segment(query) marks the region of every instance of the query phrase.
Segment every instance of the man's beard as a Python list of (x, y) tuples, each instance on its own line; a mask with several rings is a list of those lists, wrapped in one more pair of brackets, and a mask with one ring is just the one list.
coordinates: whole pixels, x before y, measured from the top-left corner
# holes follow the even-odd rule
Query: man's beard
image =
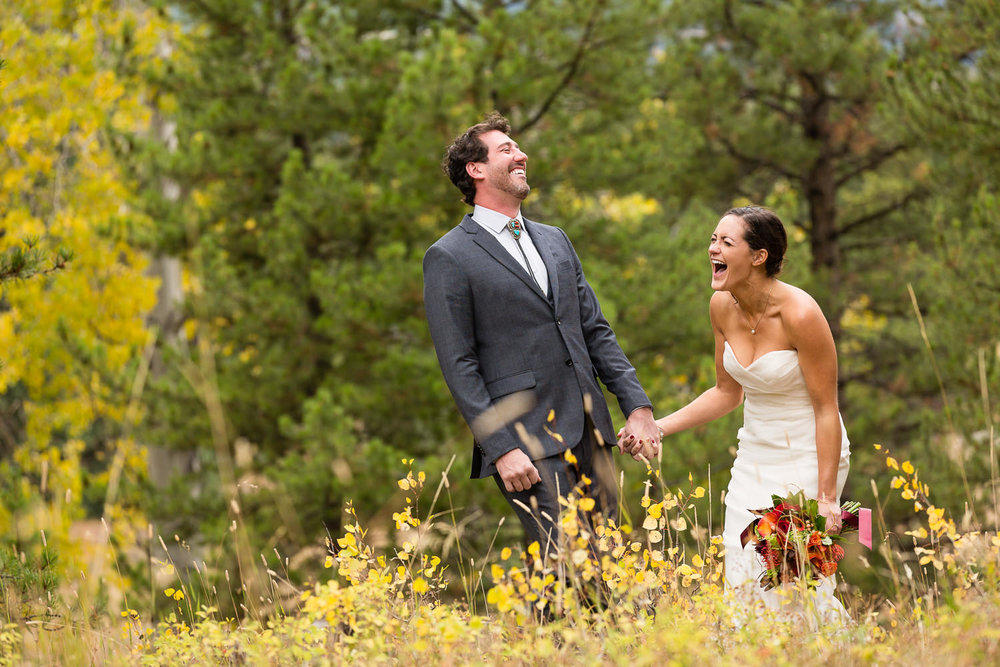
[(530, 187), (527, 182), (515, 182), (512, 178), (504, 185), (503, 191), (514, 196), (523, 201), (527, 197), (530, 192)]
[(520, 181), (515, 180), (508, 172), (498, 185), (500, 190), (517, 198), (522, 201), (527, 197), (530, 192), (530, 187), (526, 180)]

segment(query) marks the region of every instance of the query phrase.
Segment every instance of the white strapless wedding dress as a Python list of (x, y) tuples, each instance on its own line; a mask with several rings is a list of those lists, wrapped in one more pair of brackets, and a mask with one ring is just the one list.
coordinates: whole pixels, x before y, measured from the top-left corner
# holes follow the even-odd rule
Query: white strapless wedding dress
[[(749, 510), (771, 507), (771, 494), (786, 495), (800, 490), (813, 499), (818, 496), (818, 471), (814, 412), (795, 349), (768, 352), (744, 368), (729, 345), (726, 341), (723, 358), (724, 368), (744, 389), (744, 423), (738, 434), (738, 449), (725, 499), (724, 545), (726, 549), (725, 576), (727, 584), (742, 602), (753, 604), (759, 602), (769, 609), (782, 607), (783, 595), (760, 589), (759, 578), (764, 569), (751, 543), (744, 549), (740, 543), (740, 535), (755, 517)], [(815, 604), (819, 619), (825, 622), (846, 622), (849, 616), (834, 594), (835, 582), (832, 577), (824, 580), (817, 590)], [(842, 441), (837, 486), (838, 504), (849, 469), (849, 441), (841, 418)]]

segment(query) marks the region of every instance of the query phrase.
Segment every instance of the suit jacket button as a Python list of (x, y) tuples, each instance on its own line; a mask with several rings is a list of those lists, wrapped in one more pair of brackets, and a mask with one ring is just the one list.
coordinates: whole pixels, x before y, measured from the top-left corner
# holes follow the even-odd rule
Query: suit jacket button
[(565, 363), (566, 365), (570, 367), (573, 366), (573, 362), (572, 359), (567, 359)]
[(556, 320), (556, 322), (555, 322), (557, 326), (561, 326), (561, 320)]

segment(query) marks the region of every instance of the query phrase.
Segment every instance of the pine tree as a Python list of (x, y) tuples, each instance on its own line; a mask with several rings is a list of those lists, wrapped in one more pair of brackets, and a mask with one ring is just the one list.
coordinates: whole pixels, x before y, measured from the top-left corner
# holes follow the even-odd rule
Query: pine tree
[[(459, 220), (465, 207), (438, 167), (443, 150), (456, 132), (495, 108), (510, 116), (520, 141), (537, 147), (537, 184), (543, 193), (567, 165), (594, 150), (575, 148), (576, 138), (593, 141), (609, 126), (624, 122), (641, 101), (643, 64), (656, 32), (655, 2), (628, 2), (451, 3), (437, 2), (379, 5), (367, 2), (204, 1), (163, 3), (191, 29), (172, 46), (175, 57), (152, 74), (167, 116), (177, 129), (173, 148), (131, 137), (122, 151), (140, 184), (145, 207), (158, 222), (157, 251), (180, 256), (191, 271), (186, 311), (192, 343), (190, 365), (183, 347), (166, 354), (167, 372), (151, 396), (148, 440), (190, 449), (200, 461), (213, 459), (209, 421), (203, 398), (181, 374), (205, 361), (197, 350), (209, 350), (216, 372), (215, 383), (226, 422), (225, 447), (242, 438), (254, 453), (250, 466), (236, 469), (236, 477), (262, 475), (269, 481), (258, 492), (240, 491), (264, 531), (283, 524), (300, 540), (339, 525), (342, 501), (350, 496), (358, 507), (382, 505), (400, 457), (416, 456), (441, 469), (454, 453), (461, 457), (452, 474), (466, 474), (469, 438), (441, 378), (422, 313), (420, 259), (427, 246)], [(196, 518), (220, 500), (212, 463), (206, 475), (211, 493), (177, 514)], [(290, 498), (297, 521), (281, 518), (274, 497)], [(556, 195), (535, 199), (536, 212), (551, 210)], [(164, 178), (181, 193), (173, 202), (163, 195)]]
[(867, 247), (875, 229), (882, 228), (925, 191), (925, 183), (903, 177), (908, 158), (906, 141), (880, 109), (887, 96), (886, 71), (895, 39), (906, 39), (896, 21), (907, 2), (844, 3), (803, 0), (752, 2), (703, 0), (674, 4), (674, 36), (668, 39), (661, 58), (662, 94), (667, 103), (655, 118), (681, 117), (699, 136), (685, 168), (698, 182), (681, 181), (681, 187), (721, 196), (723, 208), (737, 197), (757, 203), (774, 203), (782, 217), (808, 239), (810, 270), (820, 278), (815, 290), (836, 334), (851, 297), (850, 276), (858, 270), (857, 260), (871, 261), (863, 250), (850, 257), (851, 247)]

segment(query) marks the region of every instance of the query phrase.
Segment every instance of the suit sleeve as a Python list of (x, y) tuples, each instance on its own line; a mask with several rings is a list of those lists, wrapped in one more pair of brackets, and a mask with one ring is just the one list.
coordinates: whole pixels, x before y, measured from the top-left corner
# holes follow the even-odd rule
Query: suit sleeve
[(560, 229), (570, 250), (575, 268), (580, 309), (581, 324), (590, 358), (600, 380), (617, 398), (622, 412), (626, 416), (639, 407), (652, 407), (652, 403), (649, 399), (638, 380), (636, 371), (621, 348), (611, 327), (603, 315), (596, 295), (584, 276), (582, 265), (568, 237), (564, 231)]
[(469, 425), (485, 459), (491, 463), (504, 454), (518, 447), (518, 441), (511, 426), (505, 425), (491, 432), (484, 432), (477, 424), (498, 422), (489, 418), (494, 410), (492, 400), (486, 388), (475, 347), (473, 296), (469, 280), (461, 266), (447, 250), (433, 245), (424, 256), (423, 264), (424, 286), (424, 304), (429, 328), (442, 373), (460, 412)]

